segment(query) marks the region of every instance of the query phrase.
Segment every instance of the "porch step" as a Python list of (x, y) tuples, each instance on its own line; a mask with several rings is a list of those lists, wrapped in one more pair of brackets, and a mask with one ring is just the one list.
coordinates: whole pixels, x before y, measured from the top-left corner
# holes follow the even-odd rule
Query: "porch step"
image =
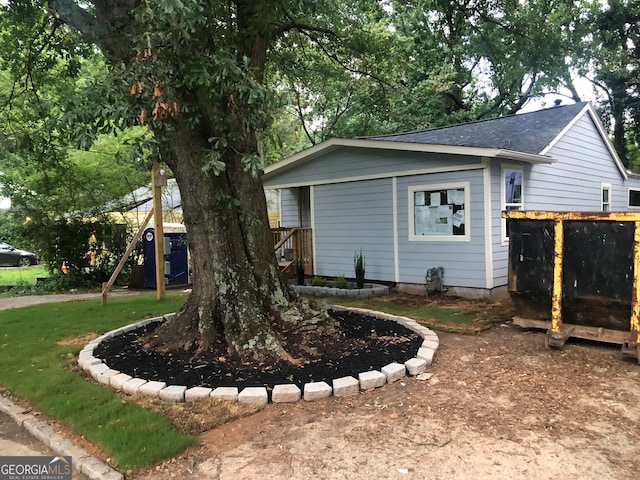
[(288, 276), (292, 276), (295, 274), (294, 267), (293, 268), (294, 261), (292, 260), (290, 261), (279, 261), (280, 272), (285, 275)]

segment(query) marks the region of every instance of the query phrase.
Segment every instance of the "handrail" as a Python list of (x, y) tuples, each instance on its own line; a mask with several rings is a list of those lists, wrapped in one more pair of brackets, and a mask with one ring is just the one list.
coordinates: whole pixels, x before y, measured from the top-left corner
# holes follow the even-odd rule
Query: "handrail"
[[(287, 269), (294, 263), (294, 258), (297, 268), (301, 263), (304, 267), (305, 274), (310, 275), (313, 273), (313, 258), (312, 245), (311, 228), (307, 227), (290, 227), (286, 228), (282, 227), (276, 229), (272, 229), (275, 244), (274, 250), (279, 258), (278, 260), (283, 271)], [(285, 259), (284, 263), (281, 259)], [(284, 237), (280, 238), (281, 234)]]
[(299, 229), (296, 227), (294, 227), (283, 238), (274, 246), (274, 250), (276, 250), (282, 246), (285, 242), (293, 236), (293, 234)]

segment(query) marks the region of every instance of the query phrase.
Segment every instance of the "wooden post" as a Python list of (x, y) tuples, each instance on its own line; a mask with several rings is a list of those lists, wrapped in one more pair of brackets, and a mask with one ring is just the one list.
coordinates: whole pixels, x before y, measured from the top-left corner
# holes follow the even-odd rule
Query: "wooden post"
[(140, 239), (146, 226), (154, 212), (153, 208), (147, 215), (143, 223), (142, 223), (134, 237), (128, 246), (124, 254), (108, 282), (103, 283), (102, 288), (102, 294), (101, 305), (106, 306), (107, 296), (108, 292), (124, 265), (127, 259), (135, 247), (135, 246)]
[(164, 244), (163, 225), (163, 211), (161, 193), (161, 187), (167, 184), (166, 177), (160, 169), (156, 160), (154, 160), (152, 174), (152, 185), (154, 220), (155, 259), (156, 267), (156, 296), (158, 300), (164, 298), (166, 289), (165, 284)]

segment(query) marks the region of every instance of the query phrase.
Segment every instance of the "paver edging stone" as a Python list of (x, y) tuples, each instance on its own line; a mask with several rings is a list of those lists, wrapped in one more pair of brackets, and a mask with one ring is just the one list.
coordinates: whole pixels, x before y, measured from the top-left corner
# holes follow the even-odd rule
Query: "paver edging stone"
[[(101, 360), (93, 356), (94, 349), (103, 341), (155, 322), (163, 322), (173, 317), (176, 313), (169, 313), (162, 316), (148, 319), (108, 332), (88, 343), (80, 352), (78, 365), (98, 379), (101, 373), (112, 372), (106, 381), (99, 382), (130, 394), (141, 393), (162, 398), (171, 401), (187, 401), (187, 392), (192, 391), (188, 396), (190, 401), (208, 396), (226, 401), (248, 401), (248, 403), (268, 403), (269, 397), (265, 387), (246, 387), (240, 394), (237, 387), (218, 387), (211, 389), (209, 395), (204, 395), (204, 391), (209, 387), (193, 387), (188, 390), (186, 386), (172, 385), (167, 386), (162, 382), (151, 382), (112, 370)], [(357, 380), (351, 376), (333, 380), (334, 388), (325, 382), (313, 382), (304, 385), (304, 391), (301, 396), (306, 400), (314, 400), (331, 396), (345, 396), (353, 393), (335, 392), (336, 380), (339, 388), (347, 388), (338, 381), (351, 378), (359, 384), (359, 390), (377, 388), (387, 383), (391, 383), (401, 378), (399, 368), (404, 366), (407, 375), (414, 376), (425, 371), (426, 367), (431, 365), (433, 357), (440, 343), (436, 333), (409, 318), (363, 308), (356, 308), (333, 305), (325, 305), (326, 308), (341, 311), (351, 311), (377, 318), (396, 322), (423, 337), (423, 342), (415, 357), (404, 362), (404, 364), (394, 363), (383, 367), (383, 371), (360, 372)], [(280, 390), (288, 385), (277, 385), (272, 388)], [(258, 393), (259, 389), (264, 389), (264, 393)], [(164, 384), (162, 388), (155, 384)], [(263, 402), (266, 394), (267, 401)], [(363, 387), (363, 377), (365, 382)]]
[(106, 370), (101, 372), (96, 375), (95, 378), (101, 384), (109, 386), (110, 385), (111, 377), (112, 377), (122, 372), (112, 369), (108, 369)]
[(150, 381), (139, 387), (138, 393), (145, 395), (160, 398), (160, 392), (167, 386), (166, 382), (158, 381)]
[(301, 397), (301, 390), (297, 385), (293, 384), (287, 384), (283, 385), (275, 385), (272, 391), (271, 395), (271, 399), (273, 403), (293, 403), (299, 401)]
[(239, 392), (237, 387), (217, 387), (210, 393), (210, 397), (225, 401), (237, 401)]
[(354, 395), (360, 392), (360, 385), (359, 381), (355, 378), (351, 376), (347, 376), (333, 380), (333, 396), (340, 397)]
[(204, 398), (208, 398), (213, 390), (212, 388), (206, 387), (193, 387), (186, 390), (184, 394), (185, 396), (185, 401), (193, 401)]

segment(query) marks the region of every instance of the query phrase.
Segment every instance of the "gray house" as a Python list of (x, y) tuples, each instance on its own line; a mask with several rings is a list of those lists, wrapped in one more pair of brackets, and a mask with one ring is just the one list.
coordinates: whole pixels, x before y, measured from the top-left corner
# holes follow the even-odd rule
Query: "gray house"
[(640, 177), (625, 170), (592, 106), (588, 103), (577, 103), (528, 113), (423, 131), (357, 139), (331, 139), (266, 168), (263, 180), (266, 189), (278, 189), (280, 196), (281, 227), (304, 227), (311, 232), (314, 275), (354, 277), (353, 256), (361, 250), (366, 259), (366, 279), (374, 281), (394, 282), (402, 289), (424, 291), (427, 270), (436, 267), (444, 268), (444, 283), (449, 289), (465, 295), (489, 296), (507, 289), (508, 227), (501, 215), (503, 210), (604, 211), (640, 210)]

